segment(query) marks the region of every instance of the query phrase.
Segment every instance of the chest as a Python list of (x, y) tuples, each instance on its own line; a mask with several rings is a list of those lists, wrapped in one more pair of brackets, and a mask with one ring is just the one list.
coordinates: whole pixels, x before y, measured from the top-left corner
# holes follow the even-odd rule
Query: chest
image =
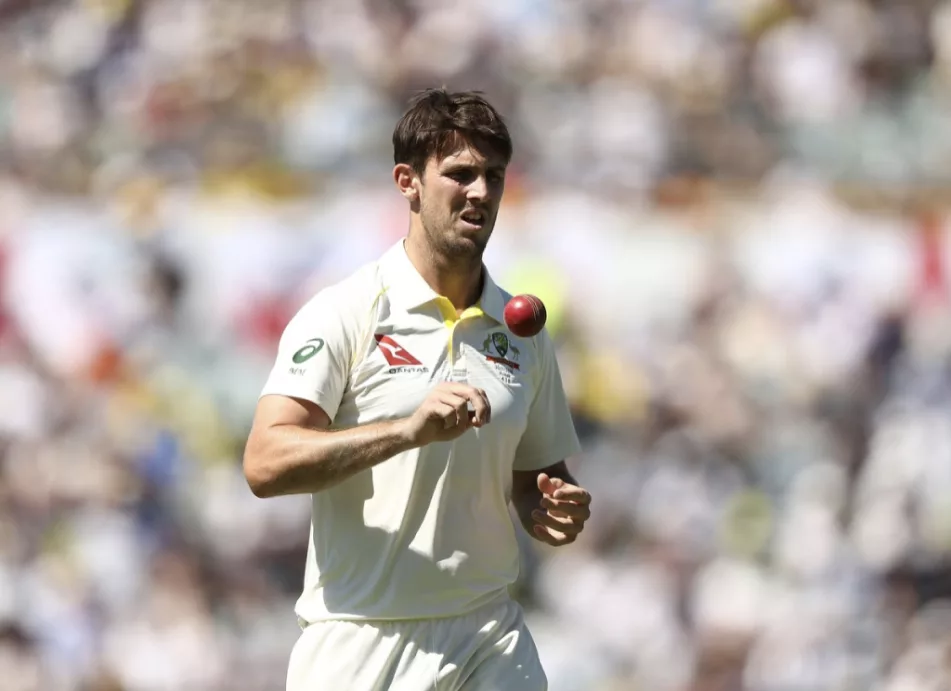
[(528, 411), (535, 394), (535, 383), (538, 379), (536, 347), (531, 340), (515, 337), (503, 326), (486, 317), (467, 318), (450, 323), (428, 314), (404, 314), (391, 316), (376, 324), (352, 370), (344, 402), (355, 424), (405, 417), (413, 413), (437, 384), (444, 381), (457, 381), (485, 390), (492, 408), (493, 423), (484, 431), (520, 435), (527, 422)]

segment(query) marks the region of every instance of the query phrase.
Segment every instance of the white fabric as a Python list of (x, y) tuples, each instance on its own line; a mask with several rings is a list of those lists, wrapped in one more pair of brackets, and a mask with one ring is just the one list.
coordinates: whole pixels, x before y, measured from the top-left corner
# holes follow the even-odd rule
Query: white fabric
[(315, 296), (292, 320), (281, 339), (275, 367), (261, 395), (277, 394), (305, 399), (322, 406), (337, 429), (409, 416), (438, 382), (452, 379), (485, 389), (492, 407), (492, 421), (482, 429), (472, 429), (453, 442), (436, 443), (398, 455), (330, 489), (314, 495), (312, 525), (304, 588), (296, 610), (304, 623), (330, 619), (414, 619), (458, 615), (504, 598), (518, 574), (518, 548), (508, 506), (513, 469), (530, 470), (548, 467), (580, 451), (548, 333), (527, 340), (513, 336), (500, 321), (507, 296), (487, 276), (480, 306), (467, 309), (458, 320), (447, 299), (436, 295), (412, 266), (400, 241), (378, 261)]
[(376, 622), (332, 621), (318, 622), (307, 627), (292, 652), (286, 686), (287, 691), (313, 691), (327, 689), (345, 689), (349, 691), (534, 691), (546, 691), (548, 684), (534, 643), (525, 625), (520, 607), (513, 601), (480, 609), (467, 615), (419, 622)]

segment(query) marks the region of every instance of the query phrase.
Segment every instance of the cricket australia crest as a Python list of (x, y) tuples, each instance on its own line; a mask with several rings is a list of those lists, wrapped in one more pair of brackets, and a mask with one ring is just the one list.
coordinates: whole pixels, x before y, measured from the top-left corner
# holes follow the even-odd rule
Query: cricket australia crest
[(518, 370), (520, 366), (518, 363), (520, 352), (509, 340), (507, 334), (498, 331), (490, 334), (485, 340), (479, 351), (483, 353), (488, 361), (503, 365), (513, 370)]

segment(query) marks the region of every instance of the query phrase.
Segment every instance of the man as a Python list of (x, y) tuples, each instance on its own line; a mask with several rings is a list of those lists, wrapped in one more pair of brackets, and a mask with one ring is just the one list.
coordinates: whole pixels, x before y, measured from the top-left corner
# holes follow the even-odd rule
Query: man
[(303, 631), (289, 662), (287, 690), (396, 691), (535, 691), (548, 688), (535, 646), (507, 589), (518, 575), (518, 548), (508, 509), (509, 497), (526, 531), (553, 547), (573, 542), (589, 515), (590, 496), (569, 474), (563, 459), (579, 451), (551, 342), (546, 332), (528, 340), (513, 336), (501, 318), (508, 296), (495, 285), (481, 261), (496, 220), (512, 146), (507, 128), (493, 107), (478, 94), (430, 90), (417, 98), (394, 129), (395, 183), (411, 209), (409, 235), (378, 260), (314, 296), (289, 323), (281, 339), (275, 365), (261, 395), (244, 457), (245, 476), (259, 498), (307, 492), (313, 496), (313, 517), (303, 592), (295, 608)]

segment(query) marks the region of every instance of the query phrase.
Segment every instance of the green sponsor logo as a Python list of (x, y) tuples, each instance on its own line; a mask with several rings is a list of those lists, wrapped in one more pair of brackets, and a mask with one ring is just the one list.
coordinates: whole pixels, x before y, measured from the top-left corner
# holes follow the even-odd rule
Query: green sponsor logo
[(306, 342), (307, 344), (294, 353), (292, 358), (294, 363), (299, 364), (305, 362), (322, 350), (325, 344), (324, 340), (320, 338), (316, 338), (314, 339), (310, 339)]

